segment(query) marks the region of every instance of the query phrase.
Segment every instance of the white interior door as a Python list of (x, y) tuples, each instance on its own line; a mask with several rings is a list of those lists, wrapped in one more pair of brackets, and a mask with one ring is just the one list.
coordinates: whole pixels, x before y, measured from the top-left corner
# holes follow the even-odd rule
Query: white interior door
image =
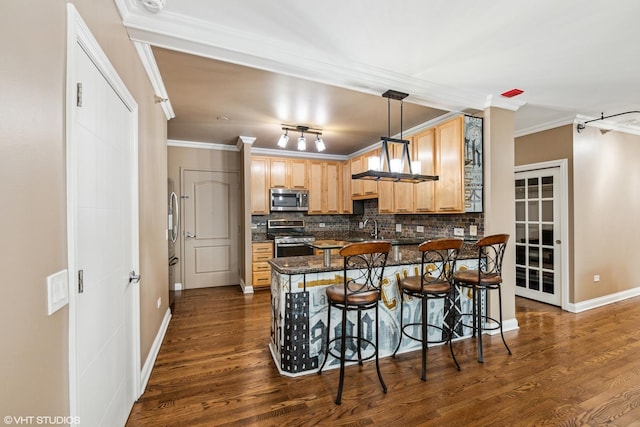
[[(68, 192), (68, 226), (70, 289), (69, 353), (71, 414), (81, 425), (102, 426), (123, 426), (139, 393), (139, 292), (137, 280), (130, 280), (130, 274), (138, 271), (137, 166), (137, 106), (85, 27), (83, 32), (86, 38), (69, 45), (69, 95), (67, 109), (70, 127), (67, 150)], [(81, 19), (70, 10), (69, 20), (81, 26)]]
[(562, 241), (561, 202), (562, 176), (558, 167), (515, 172), (516, 252), (516, 295), (562, 307), (563, 288), (562, 283), (562, 257), (561, 249)]
[(240, 192), (238, 174), (234, 172), (184, 170), (182, 196), (184, 203), (183, 247), (184, 251), (184, 285), (186, 289), (195, 288), (234, 285), (239, 283), (239, 196)]

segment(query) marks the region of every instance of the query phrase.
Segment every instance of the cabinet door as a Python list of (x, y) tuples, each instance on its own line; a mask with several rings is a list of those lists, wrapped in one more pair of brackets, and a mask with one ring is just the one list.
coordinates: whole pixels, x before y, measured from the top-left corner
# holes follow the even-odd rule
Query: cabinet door
[[(362, 194), (368, 198), (375, 198), (378, 194), (378, 182), (374, 180), (362, 180)], [(380, 157), (381, 150), (380, 149), (367, 153), (363, 154), (361, 157), (362, 172), (368, 170), (368, 165), (369, 157), (374, 156)]]
[[(414, 209), (413, 204), (413, 188), (415, 184), (403, 182), (393, 182), (393, 209), (394, 213), (398, 213), (405, 214), (412, 213)], [(402, 158), (404, 146), (399, 144), (395, 144), (392, 151), (393, 153), (392, 158)], [(403, 173), (409, 173), (409, 166), (407, 162), (405, 162)], [(412, 144), (410, 142), (409, 148), (410, 150)], [(412, 155), (410, 159), (415, 160)], [(380, 192), (380, 185), (379, 187), (379, 194)], [(379, 198), (382, 197), (380, 193)]]
[(289, 160), (289, 163), (290, 187), (296, 189), (308, 189), (307, 180), (307, 160), (295, 159)]
[(351, 185), (351, 161), (344, 161), (341, 165), (342, 181), (341, 190), (342, 194), (341, 211), (344, 214), (353, 214), (353, 207)]
[(287, 188), (287, 160), (279, 158), (270, 158), (270, 188)]
[(269, 172), (269, 158), (252, 157), (251, 162), (251, 214), (269, 214), (269, 182), (268, 178)]
[[(351, 193), (352, 197), (358, 197), (363, 195), (362, 186), (363, 180), (355, 180), (351, 179)], [(351, 173), (354, 174), (364, 172), (362, 165), (362, 157), (357, 157), (350, 160), (350, 165)]]
[[(413, 159), (421, 162), (421, 173), (425, 175), (436, 175), (435, 162), (435, 129), (431, 128), (413, 137)], [(414, 185), (414, 211), (417, 213), (426, 213), (435, 211), (435, 181), (422, 182)]]
[(323, 161), (308, 161), (309, 205), (308, 214), (319, 214), (323, 213), (323, 187), (322, 183), (323, 171)]
[(323, 207), (323, 213), (336, 214), (340, 213), (340, 204), (341, 198), (340, 191), (340, 168), (338, 162), (325, 162), (323, 169), (323, 178), (322, 178), (324, 202)]
[(463, 116), (457, 118), (442, 124), (436, 127), (436, 137), (437, 159), (439, 180), (436, 185), (436, 195), (437, 211), (442, 213), (459, 212), (464, 212), (464, 172), (463, 133)]

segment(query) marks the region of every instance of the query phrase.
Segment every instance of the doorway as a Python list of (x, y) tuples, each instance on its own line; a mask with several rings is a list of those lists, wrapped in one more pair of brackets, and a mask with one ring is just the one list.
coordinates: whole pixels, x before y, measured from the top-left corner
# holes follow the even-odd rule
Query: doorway
[(516, 265), (516, 295), (564, 308), (568, 305), (568, 220), (567, 203), (568, 197), (566, 167), (566, 160), (518, 166), (515, 171)]
[(137, 157), (137, 105), (74, 7), (68, 4), (67, 85), (66, 111), (67, 115), (67, 229), (69, 284), (69, 389), (70, 415), (82, 425), (124, 425), (134, 402), (140, 396), (139, 283)]
[(234, 285), (239, 283), (239, 250), (240, 186), (237, 172), (193, 170), (183, 170), (182, 176), (183, 224), (183, 279), (185, 289)]

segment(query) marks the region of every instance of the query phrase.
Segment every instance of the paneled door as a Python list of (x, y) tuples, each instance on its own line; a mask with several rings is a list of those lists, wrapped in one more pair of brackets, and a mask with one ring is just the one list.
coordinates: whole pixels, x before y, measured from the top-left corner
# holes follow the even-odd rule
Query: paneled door
[(516, 232), (515, 244), (516, 252), (516, 295), (562, 307), (562, 265), (561, 246), (562, 242), (560, 193), (561, 189), (561, 176), (559, 167), (515, 172), (515, 202)]
[(70, 282), (69, 297), (69, 398), (73, 425), (92, 426), (124, 426), (133, 403), (140, 396), (139, 289), (137, 153), (137, 106), (73, 7), (68, 5), (69, 30), (72, 42), (68, 47), (68, 83), (67, 112), (69, 121), (67, 142), (68, 256)]
[(239, 198), (240, 190), (237, 172), (206, 171), (196, 170), (184, 170), (182, 196), (184, 203), (184, 233), (183, 237), (184, 259), (184, 285), (186, 289), (239, 284)]

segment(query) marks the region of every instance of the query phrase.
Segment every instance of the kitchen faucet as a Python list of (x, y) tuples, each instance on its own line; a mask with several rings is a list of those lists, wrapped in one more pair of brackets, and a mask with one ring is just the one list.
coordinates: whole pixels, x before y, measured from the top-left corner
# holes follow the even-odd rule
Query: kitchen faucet
[[(370, 234), (374, 239), (378, 239), (378, 224), (376, 219), (373, 219), (374, 225), (374, 229)], [(363, 223), (363, 227), (366, 226), (366, 225), (369, 220), (369, 218), (366, 218)]]

